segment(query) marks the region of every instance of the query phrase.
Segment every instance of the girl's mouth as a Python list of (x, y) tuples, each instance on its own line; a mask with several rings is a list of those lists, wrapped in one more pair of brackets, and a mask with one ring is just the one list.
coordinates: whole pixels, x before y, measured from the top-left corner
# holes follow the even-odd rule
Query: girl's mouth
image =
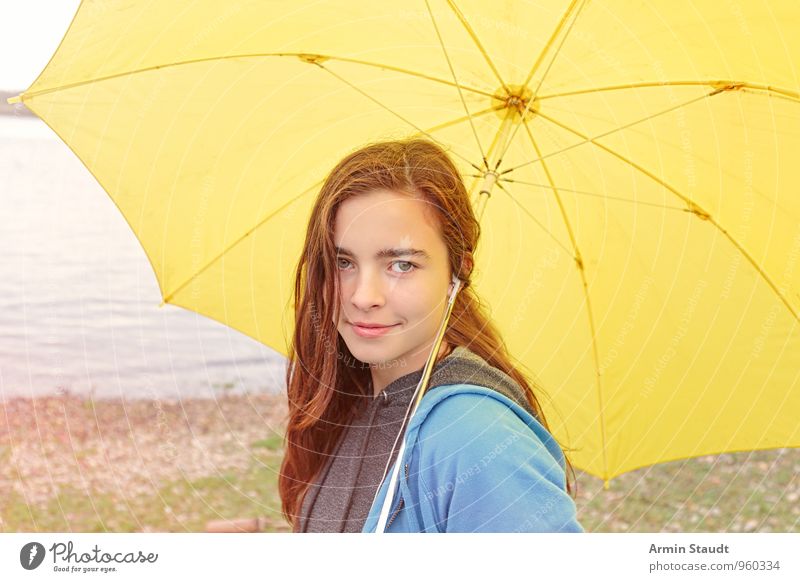
[(360, 326), (355, 324), (351, 324), (355, 333), (361, 337), (370, 338), (379, 337), (383, 335), (398, 325), (396, 324), (391, 326), (377, 327), (373, 327), (369, 328)]

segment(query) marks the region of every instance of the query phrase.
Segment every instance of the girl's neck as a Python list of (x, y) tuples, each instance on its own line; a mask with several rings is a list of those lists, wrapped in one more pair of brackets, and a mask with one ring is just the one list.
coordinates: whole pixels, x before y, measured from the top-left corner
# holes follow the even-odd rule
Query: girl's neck
[[(392, 382), (399, 377), (396, 372), (392, 374), (391, 369), (383, 368), (373, 368), (371, 371), (371, 385), (373, 389), (373, 393), (374, 397), (378, 397), (380, 393)], [(443, 340), (435, 363), (437, 363), (451, 354), (455, 346), (451, 346), (447, 341)], [(402, 375), (411, 373), (418, 370), (405, 371)]]

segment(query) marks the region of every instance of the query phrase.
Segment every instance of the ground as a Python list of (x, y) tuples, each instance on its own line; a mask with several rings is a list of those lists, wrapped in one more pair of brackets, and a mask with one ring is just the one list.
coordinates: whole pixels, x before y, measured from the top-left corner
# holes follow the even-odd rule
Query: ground
[[(285, 395), (223, 396), (216, 399), (168, 400), (88, 400), (67, 394), (49, 398), (13, 399), (0, 404), (0, 532), (64, 531), (81, 532), (178, 531), (204, 531), (211, 520), (257, 518), (265, 531), (290, 531), (281, 514), (277, 486), (286, 417)], [(610, 532), (641, 531), (733, 532), (748, 531), (799, 532), (800, 528), (800, 449), (780, 449), (750, 453), (737, 453), (673, 462), (635, 471), (613, 480), (608, 490), (594, 477), (578, 472), (578, 516), (587, 531)]]

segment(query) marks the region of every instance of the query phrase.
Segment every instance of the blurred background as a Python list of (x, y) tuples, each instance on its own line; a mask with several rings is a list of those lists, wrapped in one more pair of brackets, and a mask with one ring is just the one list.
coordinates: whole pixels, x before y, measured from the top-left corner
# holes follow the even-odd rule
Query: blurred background
[(80, 161), (48, 127), (20, 104), (6, 105), (6, 97), (19, 94), (31, 84), (55, 51), (79, 4), (76, 0), (36, 0), (7, 7), (0, 28), (0, 183), (3, 187), (0, 205), (0, 400), (16, 396), (41, 396), (65, 393), (103, 397), (149, 398), (164, 397), (212, 397), (218, 393), (278, 392), (284, 384), (285, 357), (226, 326), (170, 305), (159, 308), (161, 297), (149, 262), (121, 214)]

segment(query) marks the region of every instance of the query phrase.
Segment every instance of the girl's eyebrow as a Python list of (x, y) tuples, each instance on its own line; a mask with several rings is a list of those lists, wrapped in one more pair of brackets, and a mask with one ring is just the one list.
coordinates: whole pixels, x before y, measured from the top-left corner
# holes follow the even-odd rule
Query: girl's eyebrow
[[(426, 259), (430, 259), (430, 255), (425, 250), (410, 248), (385, 248), (379, 250), (375, 255), (375, 259), (388, 258), (393, 258), (409, 256), (418, 256)], [(356, 256), (349, 250), (336, 246), (335, 249), (338, 255), (344, 255), (352, 257)]]

